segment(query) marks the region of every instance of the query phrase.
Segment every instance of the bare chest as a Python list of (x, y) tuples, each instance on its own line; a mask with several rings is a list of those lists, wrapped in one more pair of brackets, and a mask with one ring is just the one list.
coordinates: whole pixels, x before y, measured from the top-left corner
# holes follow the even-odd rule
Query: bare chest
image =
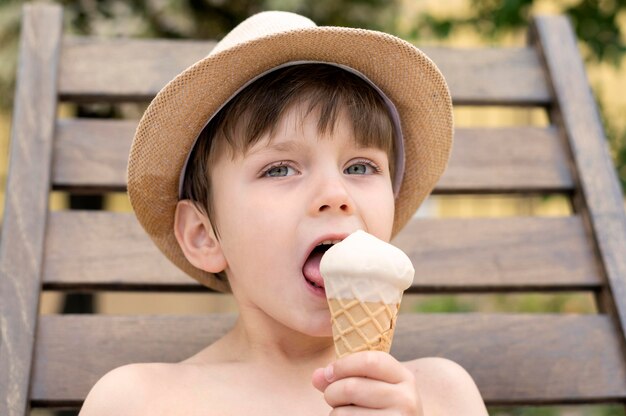
[(331, 409), (324, 400), (323, 394), (304, 383), (295, 383), (249, 372), (227, 370), (225, 371), (213, 371), (211, 377), (191, 375), (185, 378), (176, 377), (177, 384), (159, 387), (160, 394), (153, 396), (157, 399), (146, 404), (144, 415), (174, 415), (197, 416), (228, 415), (237, 416), (242, 415), (291, 415), (316, 416), (328, 414)]

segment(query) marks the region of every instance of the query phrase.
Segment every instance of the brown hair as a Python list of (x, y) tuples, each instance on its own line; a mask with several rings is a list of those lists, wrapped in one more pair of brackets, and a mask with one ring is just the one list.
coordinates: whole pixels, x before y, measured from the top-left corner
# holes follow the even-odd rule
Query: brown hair
[[(356, 143), (361, 146), (377, 147), (388, 153), (391, 178), (394, 178), (394, 128), (387, 107), (379, 93), (368, 83), (356, 75), (335, 66), (324, 64), (301, 64), (281, 68), (263, 76), (243, 89), (218, 112), (202, 131), (190, 156), (184, 179), (181, 199), (189, 199), (212, 220), (214, 215), (211, 188), (211, 166), (227, 149), (233, 158), (239, 154), (243, 154), (267, 133), (271, 138), (278, 123), (287, 110), (298, 104), (306, 105), (304, 116), (315, 110), (319, 111), (318, 129), (321, 135), (332, 133), (340, 111), (345, 110), (352, 127)], [(218, 235), (216, 224), (212, 222), (216, 235)]]

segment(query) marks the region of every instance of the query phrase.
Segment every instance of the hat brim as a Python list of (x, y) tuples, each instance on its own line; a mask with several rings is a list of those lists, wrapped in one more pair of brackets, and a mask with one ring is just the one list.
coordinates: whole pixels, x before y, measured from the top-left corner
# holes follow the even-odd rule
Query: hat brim
[(131, 202), (139, 221), (162, 252), (177, 266), (204, 285), (219, 291), (229, 291), (228, 284), (212, 274), (194, 267), (185, 257), (174, 235), (174, 216), (178, 200), (179, 178), (187, 157), (204, 126), (219, 108), (248, 81), (273, 68), (294, 61), (311, 61), (335, 63), (353, 68), (366, 76), (392, 100), (398, 111), (404, 138), (405, 172), (396, 201), (392, 235), (397, 234), (432, 190), (446, 168), (452, 146), (453, 122), (451, 98), (443, 76), (431, 60), (416, 47), (396, 37), (380, 32), (361, 29), (330, 27), (313, 27), (283, 32), (252, 40), (208, 56), (185, 70), (165, 86), (157, 95), (140, 120), (130, 152), (128, 168), (128, 191)]

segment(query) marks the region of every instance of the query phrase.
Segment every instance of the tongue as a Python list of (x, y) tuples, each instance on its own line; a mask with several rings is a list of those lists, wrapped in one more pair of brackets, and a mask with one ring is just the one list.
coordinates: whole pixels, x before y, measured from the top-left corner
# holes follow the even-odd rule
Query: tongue
[(320, 265), (321, 259), (324, 253), (320, 251), (314, 251), (309, 257), (306, 261), (303, 267), (303, 273), (305, 278), (318, 285), (324, 288), (324, 282), (322, 277), (320, 273)]

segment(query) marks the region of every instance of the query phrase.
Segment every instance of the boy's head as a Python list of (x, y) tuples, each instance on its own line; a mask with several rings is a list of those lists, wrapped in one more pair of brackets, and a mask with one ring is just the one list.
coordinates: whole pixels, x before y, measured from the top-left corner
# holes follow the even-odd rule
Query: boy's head
[(178, 266), (201, 283), (216, 290), (228, 290), (228, 282), (223, 278), (195, 267), (185, 258), (174, 234), (174, 216), (179, 199), (191, 199), (219, 230), (219, 221), (215, 217), (212, 181), (213, 167), (220, 160), (244, 155), (263, 138), (272, 137), (285, 115), (297, 109), (300, 122), (315, 113), (317, 131), (321, 137), (333, 132), (339, 119), (347, 121), (353, 141), (359, 146), (379, 148), (387, 154), (395, 198), (392, 236), (399, 231), (430, 192), (445, 168), (451, 148), (452, 132), (451, 100), (444, 79), (432, 62), (415, 47), (397, 38), (383, 33), (347, 28), (318, 27), (308, 19), (290, 13), (268, 12), (250, 17), (227, 35), (208, 56), (180, 74), (158, 94), (140, 121), (130, 155), (128, 171), (129, 195), (139, 221), (164, 254)]
[(325, 64), (300, 64), (280, 68), (265, 75), (243, 89), (216, 114), (202, 131), (191, 153), (185, 170), (180, 199), (192, 200), (198, 209), (209, 217), (215, 232), (219, 235), (218, 225), (214, 218), (214, 211), (211, 181), (212, 168), (220, 157), (233, 157), (243, 155), (265, 135), (272, 138), (279, 122), (289, 110), (296, 108), (302, 112), (301, 119), (314, 112), (318, 117), (317, 127), (321, 138), (333, 130), (342, 111), (349, 120), (356, 146), (374, 147), (384, 150), (389, 157), (390, 177), (394, 178), (394, 124), (384, 100), (372, 86), (356, 75), (336, 66)]

